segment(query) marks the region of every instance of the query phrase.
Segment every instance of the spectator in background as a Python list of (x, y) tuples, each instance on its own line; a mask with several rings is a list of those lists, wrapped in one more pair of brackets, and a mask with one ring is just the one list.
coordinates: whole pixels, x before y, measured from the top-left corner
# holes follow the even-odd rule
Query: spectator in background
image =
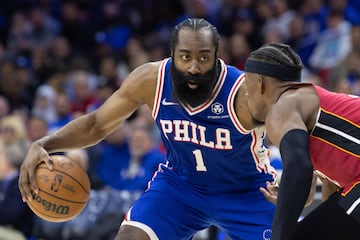
[(94, 92), (97, 84), (97, 80), (86, 70), (74, 70), (70, 75), (69, 84), (67, 89), (67, 93), (70, 97), (71, 103), (71, 113), (74, 114), (79, 114), (77, 113), (83, 114), (88, 112), (88, 107), (93, 104), (94, 104), (96, 100)]
[(31, 83), (31, 72), (27, 65), (25, 68), (24, 65), (23, 58), (19, 58), (17, 62), (16, 59), (11, 59), (4, 62), (0, 65), (0, 79), (1, 77), (0, 85), (0, 93), (7, 98), (10, 104), (10, 112), (17, 111), (27, 112), (31, 106), (33, 92), (32, 89), (28, 88)]
[(165, 162), (165, 157), (163, 152), (158, 147), (154, 145), (154, 141), (149, 130), (146, 126), (137, 125), (131, 128), (130, 133), (126, 133), (124, 126), (120, 126), (117, 131), (108, 136), (105, 140), (106, 144), (104, 148), (103, 156), (100, 161), (99, 166), (99, 175), (105, 185), (118, 190), (127, 190), (131, 192), (142, 192), (147, 188), (147, 184), (157, 169), (159, 164)]
[(326, 11), (327, 13), (333, 11), (338, 11), (342, 12), (344, 17), (346, 21), (350, 22), (351, 24), (358, 25), (360, 24), (360, 18), (359, 11), (360, 9), (356, 9), (356, 5), (355, 1), (347, 0), (331, 0), (327, 1)]
[(295, 16), (295, 12), (291, 9), (289, 8), (287, 0), (273, 0), (275, 1), (271, 1), (271, 6), (273, 10), (273, 14), (271, 18), (267, 21), (263, 27), (263, 31), (277, 31), (279, 34), (282, 41), (281, 42), (287, 41), (289, 38), (289, 25), (292, 20)]
[(55, 36), (59, 33), (60, 29), (60, 23), (53, 17), (48, 14), (45, 9), (38, 5), (37, 7), (36, 5), (30, 9), (29, 14), (29, 25), (27, 26), (29, 30), (29, 45), (32, 50), (38, 47), (38, 46), (42, 46), (42, 48), (47, 49)]
[(68, 95), (67, 95), (63, 92), (59, 92), (56, 97), (55, 104), (55, 109), (57, 118), (56, 121), (49, 123), (48, 132), (52, 132), (60, 128), (66, 124), (72, 119), (71, 108), (71, 103)]
[(46, 49), (42, 47), (37, 47), (32, 50), (32, 52), (30, 58), (32, 71), (33, 81), (34, 88), (37, 88), (42, 85), (46, 83), (47, 83), (48, 78), (52, 75), (54, 70), (52, 69), (50, 64), (49, 62), (47, 49)]
[(48, 123), (43, 118), (35, 116), (30, 116), (30, 118), (26, 121), (27, 129), (27, 137), (28, 141), (32, 142), (39, 139), (44, 136), (48, 133)]
[(229, 44), (230, 41), (228, 37), (222, 36), (220, 36), (219, 47), (218, 51), (219, 57), (221, 57), (226, 63), (230, 63), (231, 59), (231, 56)]
[[(309, 59), (316, 44), (320, 33), (326, 29), (326, 17), (324, 7), (324, 0), (304, 0), (303, 4), (302, 4), (298, 13), (302, 19), (304, 23), (304, 35), (301, 39), (299, 45), (295, 48), (300, 56), (302, 60), (305, 67), (309, 68)], [(292, 39), (289, 40), (292, 41)]]
[(9, 240), (21, 240), (31, 236), (32, 232), (34, 215), (28, 206), (22, 200), (20, 192), (18, 188), (18, 184), (19, 168), (25, 156), (27, 149), (27, 145), (22, 142), (17, 142), (15, 143), (10, 143), (5, 145), (1, 143), (0, 146), (0, 239)]
[(349, 84), (351, 89), (351, 93), (356, 95), (360, 95), (360, 87), (359, 83), (360, 75), (360, 25), (358, 26), (352, 26), (351, 33), (351, 50), (347, 56), (346, 57), (345, 61), (343, 61), (342, 65), (339, 69), (341, 76), (342, 79), (348, 83), (345, 84)]
[(8, 115), (10, 112), (10, 107), (8, 99), (1, 95), (0, 96), (0, 120), (4, 117)]
[(99, 69), (99, 76), (105, 78), (106, 80), (108, 85), (112, 87), (113, 90), (117, 89), (121, 84), (122, 80), (119, 74), (118, 64), (117, 59), (115, 56), (109, 55), (103, 57), (100, 62)]
[(127, 61), (129, 68), (128, 70), (131, 71), (135, 69), (137, 67), (148, 61), (149, 61), (150, 56), (149, 55), (146, 51), (140, 39), (141, 38), (133, 37), (129, 39), (125, 48), (125, 52), (127, 59)]
[(304, 0), (303, 4), (302, 4), (300, 12), (304, 19), (305, 25), (305, 30), (307, 35), (311, 35), (319, 33), (325, 30), (327, 26), (326, 19), (326, 14), (324, 0)]
[(289, 36), (286, 42), (289, 45), (294, 49), (298, 51), (299, 49), (300, 51), (301, 43), (302, 40), (305, 36), (305, 26), (304, 19), (300, 14), (296, 14), (293, 18), (289, 23), (288, 29), (289, 31)]
[(351, 27), (350, 23), (345, 20), (342, 12), (333, 10), (329, 14), (327, 20), (328, 25), (328, 29), (321, 35), (317, 44), (313, 52), (310, 57), (309, 62), (311, 67), (316, 73), (320, 75), (322, 79), (322, 83), (324, 87), (330, 89), (334, 89), (338, 77), (337, 74), (337, 66), (344, 60), (351, 50)]
[(79, 6), (79, 2), (75, 1), (65, 1), (60, 5), (61, 11), (61, 17), (60, 15), (61, 23), (61, 28), (60, 35), (64, 36), (69, 42), (72, 47), (74, 52), (77, 53), (87, 54), (89, 53), (88, 49), (92, 49), (94, 41), (92, 33), (92, 25), (88, 24), (90, 20), (88, 12), (84, 9)]
[(161, 134), (158, 128), (157, 127), (155, 122), (152, 116), (152, 112), (148, 106), (144, 105), (137, 109), (136, 114), (136, 116), (129, 122), (132, 129), (133, 128), (145, 128), (148, 132), (149, 133), (153, 143), (153, 147), (158, 147), (163, 150), (162, 151), (166, 152), (165, 151), (162, 140), (161, 139)]
[(115, 89), (112, 83), (106, 78), (102, 76), (99, 77), (99, 82), (97, 87), (95, 90), (95, 101), (88, 106), (87, 108), (87, 112), (90, 112), (95, 110), (100, 107), (115, 90)]
[(281, 35), (277, 28), (273, 28), (275, 29), (264, 29), (263, 33), (262, 31), (263, 41), (265, 43), (277, 42), (281, 42), (285, 41), (283, 40)]
[(68, 70), (68, 67), (69, 69), (72, 58), (74, 57), (72, 52), (73, 46), (72, 46), (67, 38), (61, 35), (59, 35), (54, 38), (51, 42), (48, 50), (49, 62), (52, 66), (57, 66), (58, 68), (62, 68)]
[(214, 5), (213, 1), (195, 0), (182, 0), (182, 2), (186, 15), (190, 17), (197, 18), (202, 18), (206, 19), (210, 22), (215, 26), (219, 26), (218, 25), (216, 10), (217, 7), (210, 12), (210, 7)]
[(12, 144), (15, 143), (22, 142), (26, 144), (28, 141), (26, 137), (26, 129), (25, 125), (24, 120), (21, 116), (16, 114), (12, 114), (1, 119), (0, 124), (0, 138), (2, 141), (4, 145)]
[(29, 54), (30, 50), (29, 33), (29, 23), (28, 23), (24, 12), (19, 11), (12, 15), (11, 17), (9, 31), (7, 35), (6, 43), (7, 47), (7, 54), (11, 56), (16, 56), (24, 54)]
[(101, 147), (102, 151), (99, 156), (98, 163), (96, 170), (99, 177), (103, 185), (115, 188), (117, 181), (121, 181), (120, 177), (120, 173), (122, 169), (128, 167), (128, 162), (130, 158), (130, 152), (127, 139), (128, 133), (126, 132), (127, 126), (119, 126), (116, 130), (104, 139), (101, 143)]
[(231, 36), (229, 41), (230, 53), (230, 64), (235, 66), (240, 69), (243, 69), (245, 64), (246, 60), (250, 53), (250, 47), (246, 39), (243, 34), (239, 33), (236, 33)]
[(57, 120), (55, 102), (57, 93), (56, 92), (50, 85), (46, 84), (39, 87), (36, 92), (33, 106), (32, 111), (31, 110), (32, 115), (43, 118), (48, 124)]
[(234, 13), (233, 19), (231, 22), (232, 30), (232, 34), (240, 33), (240, 34), (244, 35), (245, 38), (247, 42), (251, 48), (254, 48), (262, 43), (262, 38), (261, 33), (255, 24), (255, 21), (254, 14), (250, 9), (246, 8), (241, 8)]
[(144, 191), (147, 187), (148, 182), (149, 182), (157, 169), (160, 163), (165, 163), (165, 155), (156, 147), (154, 147), (153, 141), (150, 134), (148, 129), (144, 127), (138, 127), (131, 130), (129, 141), (130, 158), (124, 161), (124, 166), (120, 171), (120, 176), (119, 180), (113, 183), (116, 189), (122, 189), (132, 191)]

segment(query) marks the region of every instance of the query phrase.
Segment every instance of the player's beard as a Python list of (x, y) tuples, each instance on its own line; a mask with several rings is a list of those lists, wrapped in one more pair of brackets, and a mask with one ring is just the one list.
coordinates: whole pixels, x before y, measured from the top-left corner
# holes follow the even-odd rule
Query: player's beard
[[(219, 65), (217, 60), (213, 67), (213, 68), (203, 74), (199, 74), (193, 75), (188, 73), (184, 73), (178, 70), (174, 64), (171, 65), (171, 75), (173, 86), (173, 91), (174, 95), (178, 100), (191, 106), (195, 107), (203, 103), (210, 98), (213, 92), (213, 88), (218, 80), (218, 71), (219, 73), (218, 67)], [(194, 89), (189, 88), (188, 83), (190, 81), (195, 82), (198, 86)]]

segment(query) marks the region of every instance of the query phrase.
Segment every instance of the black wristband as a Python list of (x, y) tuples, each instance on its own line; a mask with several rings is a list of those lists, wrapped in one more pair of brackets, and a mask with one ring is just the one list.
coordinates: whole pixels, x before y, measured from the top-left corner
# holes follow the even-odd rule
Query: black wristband
[(277, 203), (277, 207), (273, 223), (273, 231), (272, 240), (279, 240), (292, 239), (297, 221), (302, 211), (307, 199), (311, 187), (313, 172), (312, 163), (311, 165), (309, 150), (309, 136), (306, 131), (299, 129), (295, 129), (286, 133), (282, 139), (280, 145), (280, 151), (283, 164), (283, 171), (281, 179)]

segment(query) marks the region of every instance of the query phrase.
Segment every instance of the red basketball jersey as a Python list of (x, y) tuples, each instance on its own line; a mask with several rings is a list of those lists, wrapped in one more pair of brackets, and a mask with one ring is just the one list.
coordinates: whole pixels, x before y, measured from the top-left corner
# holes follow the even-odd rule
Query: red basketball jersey
[(320, 107), (316, 123), (310, 135), (310, 152), (314, 170), (340, 186), (345, 188), (344, 191), (346, 191), (355, 183), (360, 181), (360, 98), (357, 96), (353, 96), (345, 94), (331, 92), (315, 85), (320, 101)]

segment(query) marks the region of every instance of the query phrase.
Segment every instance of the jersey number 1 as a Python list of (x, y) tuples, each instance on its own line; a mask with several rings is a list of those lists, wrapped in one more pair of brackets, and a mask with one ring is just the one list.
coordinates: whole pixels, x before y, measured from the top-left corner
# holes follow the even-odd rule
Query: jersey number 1
[(197, 149), (192, 152), (194, 154), (196, 162), (196, 170), (199, 171), (203, 171), (203, 172), (207, 171), (207, 169), (205, 165), (204, 164), (203, 156), (202, 155), (201, 150)]

